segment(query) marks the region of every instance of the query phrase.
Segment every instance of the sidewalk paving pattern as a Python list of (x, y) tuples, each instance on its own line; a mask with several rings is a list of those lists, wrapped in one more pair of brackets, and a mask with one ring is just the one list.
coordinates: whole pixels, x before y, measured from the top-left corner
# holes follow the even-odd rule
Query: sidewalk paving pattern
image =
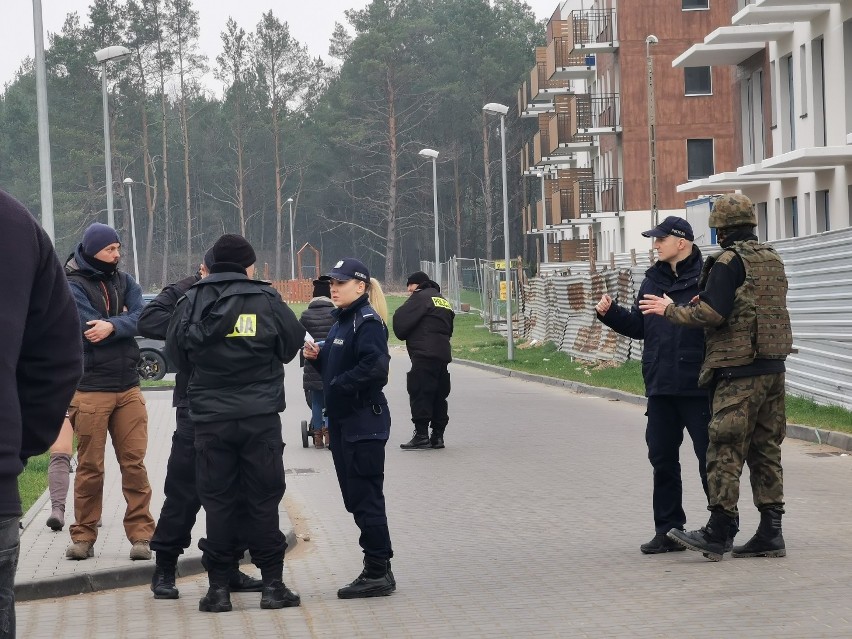
[[(300, 539), (285, 560), (285, 581), (302, 594), (302, 608), (275, 611), (259, 610), (257, 594), (234, 594), (234, 612), (215, 615), (197, 612), (197, 602), (207, 588), (204, 574), (180, 578), (181, 599), (155, 602), (145, 584), (153, 562), (130, 562), (121, 522), (124, 507), (115, 467), (110, 467), (104, 522), (94, 559), (76, 563), (63, 559), (68, 532), (52, 533), (44, 525), (48, 510), (40, 510), (24, 531), (18, 581), (23, 588), (96, 570), (92, 586), (107, 584), (112, 567), (122, 571), (112, 582), (123, 587), (88, 594), (18, 603), (19, 637), (555, 637), (801, 637), (852, 637), (852, 548), (845, 542), (852, 524), (848, 493), (852, 457), (828, 446), (788, 438), (783, 447), (787, 508), (785, 534), (789, 555), (783, 559), (730, 559), (715, 564), (692, 552), (644, 557), (637, 546), (651, 537), (651, 474), (644, 441), (644, 401), (597, 397), (472, 366), (452, 365), (451, 421), (444, 451), (400, 451), (397, 445), (411, 435), (404, 376), (409, 364), (404, 351), (394, 349), (388, 394), (394, 423), (387, 451), (386, 491), (398, 590), (391, 598), (339, 601), (335, 591), (361, 570), (356, 527), (343, 508), (329, 452), (300, 447), (299, 422), (309, 414), (300, 394), (300, 369), (287, 366), (288, 409), (284, 414), (287, 524)], [(151, 417), (148, 465), (158, 513), (173, 420), (168, 393), (146, 393)], [(682, 447), (685, 506), (691, 527), (702, 526), (708, 516), (690, 445)], [(746, 470), (741, 497), (742, 537), (751, 536), (759, 518), (751, 502)], [(197, 561), (200, 524), (194, 531), (187, 564)]]

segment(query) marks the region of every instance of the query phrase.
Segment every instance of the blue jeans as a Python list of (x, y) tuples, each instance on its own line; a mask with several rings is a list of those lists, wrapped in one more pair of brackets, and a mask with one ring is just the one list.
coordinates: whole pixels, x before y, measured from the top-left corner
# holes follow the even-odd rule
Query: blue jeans
[(310, 390), (312, 415), (311, 418), (311, 429), (317, 431), (327, 424), (327, 422), (323, 415), (324, 405), (324, 395), (323, 391)]
[(14, 601), (14, 578), (18, 560), (19, 550), (19, 517), (13, 517), (0, 521), (0, 639), (15, 638), (16, 632)]

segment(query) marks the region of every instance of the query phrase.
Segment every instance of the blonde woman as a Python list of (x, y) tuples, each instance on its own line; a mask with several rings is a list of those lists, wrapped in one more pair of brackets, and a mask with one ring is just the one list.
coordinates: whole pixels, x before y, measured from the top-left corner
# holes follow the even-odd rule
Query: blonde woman
[(364, 569), (356, 579), (338, 591), (338, 597), (344, 599), (386, 596), (397, 588), (389, 561), (393, 554), (387, 521), (383, 491), (385, 448), (389, 435), (391, 419), (383, 389), (387, 383), (389, 366), (388, 331), (385, 321), (387, 306), (380, 286), (362, 262), (354, 258), (344, 258), (327, 274), (331, 279), (331, 299), (337, 308), (332, 312), (336, 320), (322, 344), (306, 342), (304, 352), (305, 358), (315, 362), (322, 375), (331, 450), (345, 507), (351, 513), (361, 532), (359, 541), (364, 553)]

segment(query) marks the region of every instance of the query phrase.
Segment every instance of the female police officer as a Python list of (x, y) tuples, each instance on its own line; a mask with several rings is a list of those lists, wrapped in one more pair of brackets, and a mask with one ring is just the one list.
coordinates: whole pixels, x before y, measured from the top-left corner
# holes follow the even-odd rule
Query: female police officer
[(359, 541), (364, 553), (364, 570), (355, 580), (338, 591), (338, 597), (344, 599), (390, 595), (396, 588), (389, 560), (393, 555), (387, 522), (383, 489), (385, 449), (391, 422), (386, 399), (382, 391), (388, 380), (389, 355), (387, 343), (388, 331), (384, 320), (376, 309), (387, 309), (379, 283), (371, 278), (365, 265), (355, 258), (344, 258), (327, 274), (331, 279), (331, 298), (337, 308), (333, 311), (336, 321), (321, 347), (311, 342), (305, 343), (305, 359), (315, 360), (323, 379), (331, 451), (345, 507), (351, 513), (361, 532)]

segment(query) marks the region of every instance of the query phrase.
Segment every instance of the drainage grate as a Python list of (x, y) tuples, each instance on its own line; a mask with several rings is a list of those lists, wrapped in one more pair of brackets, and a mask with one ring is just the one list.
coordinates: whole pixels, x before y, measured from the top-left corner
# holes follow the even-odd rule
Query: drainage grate
[(285, 474), (301, 475), (310, 474), (314, 474), (318, 472), (317, 470), (310, 468), (294, 468), (292, 469), (285, 469)]

